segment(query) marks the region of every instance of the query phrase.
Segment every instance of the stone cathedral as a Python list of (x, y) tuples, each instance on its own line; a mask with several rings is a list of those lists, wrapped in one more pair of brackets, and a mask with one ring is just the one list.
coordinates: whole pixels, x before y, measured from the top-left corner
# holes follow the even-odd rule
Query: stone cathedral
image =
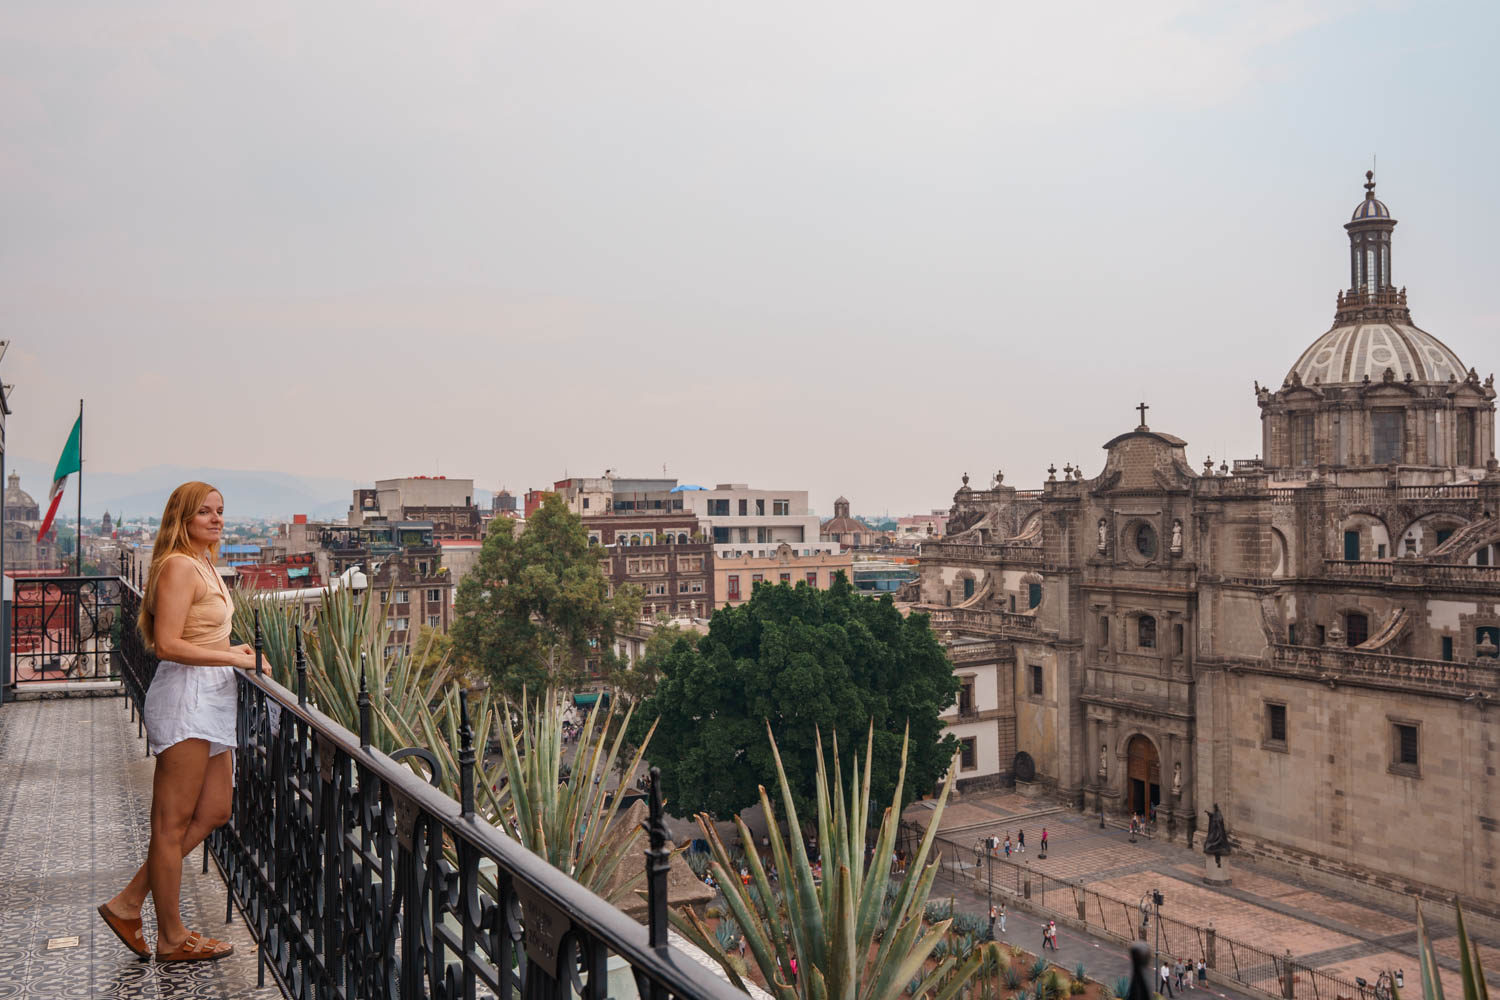
[(1236, 850), (1398, 891), (1462, 897), (1471, 908), (1500, 917), (1496, 866), (1500, 851), (1500, 476), (1495, 457), (1495, 387), (1412, 319), (1408, 294), (1393, 278), (1393, 219), (1370, 176), (1349, 222), (1349, 287), (1338, 294), (1333, 324), (1296, 359), (1278, 388), (1255, 384), (1264, 458), (1194, 468), (1181, 438), (1151, 428), (1143, 405), (1138, 426), (1106, 442), (1103, 470), (1051, 469), (1042, 490), (1016, 491), (998, 473), (984, 489), (964, 484), (955, 496), (946, 537), (922, 546), (919, 577), (903, 593), (947, 641), (963, 689), (947, 721), (962, 745), (960, 779), (971, 786), (1014, 782), (1093, 812), (1153, 815), (1159, 836), (1201, 844), (1208, 809), (1221, 805)]

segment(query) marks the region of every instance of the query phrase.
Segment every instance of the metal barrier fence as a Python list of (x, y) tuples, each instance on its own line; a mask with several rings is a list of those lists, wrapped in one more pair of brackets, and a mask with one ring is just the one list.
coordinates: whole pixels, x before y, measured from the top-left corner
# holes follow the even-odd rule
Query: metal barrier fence
[(15, 685), (39, 682), (102, 680), (118, 679), (113, 651), (121, 630), (120, 577), (14, 577), (9, 632), (10, 682)]
[(1084, 925), (1087, 930), (1123, 942), (1148, 939), (1159, 940), (1160, 954), (1185, 961), (1203, 959), (1208, 968), (1240, 985), (1279, 1000), (1355, 1000), (1372, 995), (1356, 983), (1299, 963), (1289, 952), (1279, 955), (1217, 933), (1212, 927), (1205, 928), (1150, 911), (1143, 912), (1140, 901), (1119, 900), (1082, 884), (1044, 874), (1003, 856), (989, 856), (981, 843), (963, 844), (940, 837), (935, 841), (941, 867), (940, 876), (951, 884), (980, 892), (987, 891), (1029, 901), (1033, 905)]
[[(647, 865), (648, 926), (643, 927), (476, 815), (473, 806), (475, 748), (465, 715), (459, 759), (462, 801), (454, 801), (370, 744), (370, 697), (361, 694), (359, 734), (352, 733), (262, 672), (237, 674), (237, 775), (232, 816), (206, 842), (229, 887), (226, 919), (237, 901), (257, 942), (261, 976), (269, 970), (286, 995), (301, 1000), (418, 997), (593, 1000), (635, 992), (644, 1000), (686, 997), (708, 1000), (745, 1000), (742, 993), (667, 943), (665, 830), (659, 793), (651, 794)], [(137, 641), (116, 649), (128, 696), (139, 711), (156, 662)], [(138, 607), (139, 591), (126, 584), (124, 603)]]

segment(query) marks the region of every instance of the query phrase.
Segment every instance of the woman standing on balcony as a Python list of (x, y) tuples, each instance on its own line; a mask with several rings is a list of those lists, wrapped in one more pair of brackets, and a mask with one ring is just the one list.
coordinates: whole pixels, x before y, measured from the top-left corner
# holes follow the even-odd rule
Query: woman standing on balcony
[(143, 958), (149, 958), (140, 913), (148, 892), (154, 898), (157, 926), (156, 958), (161, 963), (220, 959), (232, 953), (232, 945), (187, 930), (178, 911), (183, 858), (230, 815), (233, 775), (232, 750), (236, 742), (236, 669), (254, 669), (253, 647), (229, 645), (233, 602), (213, 565), (223, 527), (222, 494), (204, 482), (189, 482), (178, 487), (168, 500), (155, 541), (138, 625), (148, 649), (161, 659), (146, 697), (144, 715), (150, 749), (156, 756), (149, 849), (146, 862), (118, 895), (99, 908), (100, 915), (126, 946)]

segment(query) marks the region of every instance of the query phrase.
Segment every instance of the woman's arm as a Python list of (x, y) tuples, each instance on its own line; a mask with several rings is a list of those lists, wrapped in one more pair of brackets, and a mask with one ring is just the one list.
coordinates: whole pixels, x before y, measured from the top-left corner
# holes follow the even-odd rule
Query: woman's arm
[(253, 669), (254, 657), (241, 648), (217, 650), (185, 641), (182, 634), (191, 605), (206, 592), (206, 587), (193, 568), (183, 559), (171, 558), (163, 565), (155, 591), (155, 650), (160, 658), (192, 666), (229, 666)]

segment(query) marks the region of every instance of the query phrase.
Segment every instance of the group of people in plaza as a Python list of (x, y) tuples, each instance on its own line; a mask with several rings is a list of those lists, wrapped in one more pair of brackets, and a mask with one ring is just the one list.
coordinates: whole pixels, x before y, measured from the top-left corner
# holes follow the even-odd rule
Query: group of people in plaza
[(1180, 958), (1172, 962), (1163, 957), (1158, 973), (1158, 992), (1170, 997), (1175, 996), (1173, 989), (1174, 983), (1177, 991), (1183, 991), (1191, 989), (1207, 989), (1207, 966), (1201, 957), (1194, 963), (1191, 959), (1185, 964)]
[[(1005, 857), (1010, 857), (1014, 854), (1025, 854), (1026, 844), (1024, 829), (1018, 829), (1014, 845), (1008, 830), (1003, 837), (993, 835), (987, 838), (984, 844), (992, 857), (999, 857), (1002, 849)], [(1040, 839), (1041, 853), (1046, 854), (1048, 847), (1048, 830), (1044, 827), (1041, 832)]]

